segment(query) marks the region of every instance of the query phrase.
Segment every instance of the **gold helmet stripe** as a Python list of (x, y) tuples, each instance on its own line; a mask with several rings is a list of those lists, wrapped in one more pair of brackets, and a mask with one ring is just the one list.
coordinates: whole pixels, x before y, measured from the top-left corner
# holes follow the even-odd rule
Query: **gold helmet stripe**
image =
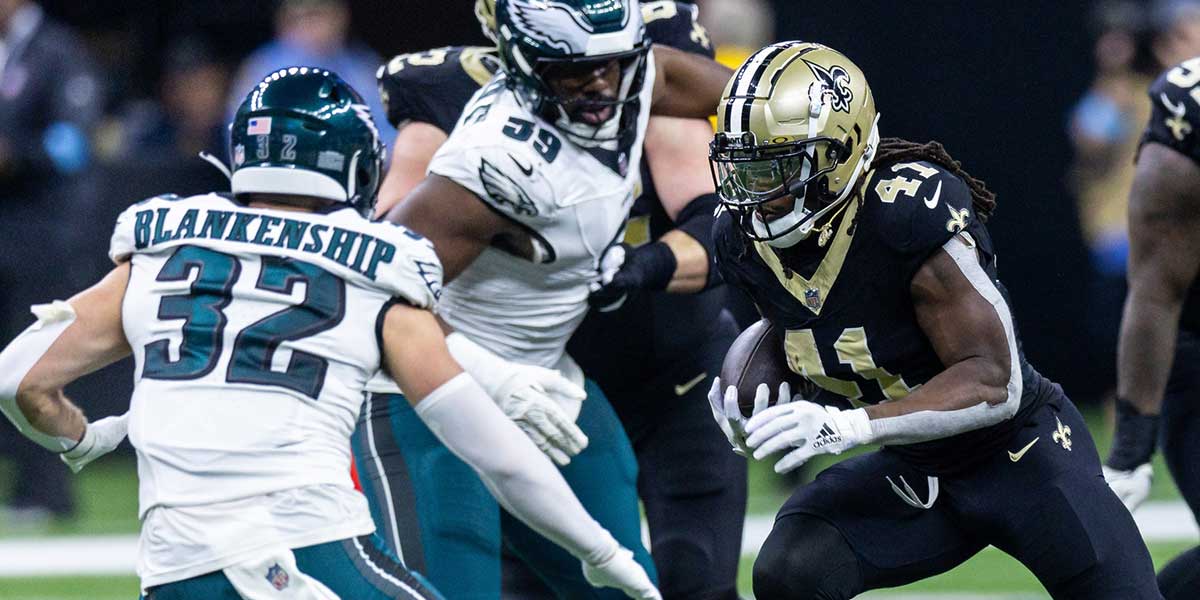
[(740, 134), (747, 130), (750, 112), (749, 105), (752, 100), (752, 94), (755, 83), (771, 60), (788, 48), (800, 43), (791, 41), (774, 44), (761, 49), (746, 60), (735, 74), (730, 93), (726, 106), (725, 123), (727, 133)]

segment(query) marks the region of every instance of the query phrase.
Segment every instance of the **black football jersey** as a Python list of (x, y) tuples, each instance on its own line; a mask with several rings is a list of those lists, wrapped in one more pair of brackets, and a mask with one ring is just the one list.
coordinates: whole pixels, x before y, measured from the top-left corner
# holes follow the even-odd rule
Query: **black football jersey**
[[(863, 203), (848, 203), (824, 249), (808, 242), (783, 252), (784, 258), (769, 246), (747, 240), (729, 213), (721, 213), (715, 226), (717, 261), (727, 283), (743, 288), (754, 300), (764, 317), (785, 328), (785, 350), (790, 368), (827, 391), (859, 405), (900, 399), (945, 369), (917, 320), (910, 292), (911, 280), (921, 266), (952, 237), (964, 231), (974, 242), (983, 267), (1007, 301), (1007, 294), (996, 278), (995, 258), (989, 232), (975, 216), (970, 192), (964, 181), (938, 165), (923, 161), (881, 166), (868, 176)], [(943, 439), (891, 448), (917, 466), (934, 474), (950, 474), (1004, 445), (1028, 414), (1042, 401), (1050, 385), (1020, 356), (1024, 393), (1017, 416), (994, 426)]]
[(459, 47), (440, 48), (396, 56), (380, 67), (377, 73), (377, 80), (389, 123), (396, 127), (409, 120), (432, 124), (448, 134), (453, 130), (464, 107), (476, 91), (489, 80), (500, 67), (500, 60), (496, 49), (488, 47)]
[[(1200, 57), (1186, 61), (1162, 74), (1148, 89), (1153, 108), (1150, 119), (1142, 139), (1142, 144), (1153, 142), (1165, 145), (1183, 154), (1200, 165), (1200, 131), (1196, 131), (1200, 125)], [(1180, 328), (1200, 334), (1200, 278), (1191, 285), (1181, 314)]]

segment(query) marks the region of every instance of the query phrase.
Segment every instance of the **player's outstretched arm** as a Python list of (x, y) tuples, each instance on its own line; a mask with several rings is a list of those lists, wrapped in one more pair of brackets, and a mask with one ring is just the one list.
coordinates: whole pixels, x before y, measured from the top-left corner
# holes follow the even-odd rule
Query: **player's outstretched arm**
[(712, 239), (714, 215), (719, 203), (714, 193), (708, 160), (708, 145), (712, 139), (712, 126), (707, 120), (656, 116), (650, 119), (645, 141), (645, 153), (659, 198), (667, 214), (675, 224), (675, 229), (664, 234), (660, 241), (670, 247), (675, 256), (677, 265), (666, 288), (669, 293), (689, 293), (700, 291), (718, 279), (711, 257), (714, 253)]
[(63, 387), (80, 377), (127, 356), (131, 352), (122, 327), (121, 307), (130, 271), (129, 263), (117, 267), (97, 284), (65, 302), (60, 301), (32, 308), (39, 319), (0, 353), (0, 408), (22, 433), (49, 450), (62, 453), (65, 462), (77, 471), (90, 461), (112, 450), (125, 436), (125, 417), (111, 417), (89, 425), (81, 410), (64, 395)]
[(435, 125), (417, 121), (410, 121), (399, 125), (395, 141), (390, 147), (391, 159), (387, 174), (379, 190), (375, 213), (379, 217), (385, 216), (410, 192), (425, 179), (427, 168), (435, 153), (448, 138), (448, 134)]
[(678, 117), (706, 119), (715, 113), (725, 86), (733, 75), (733, 71), (709, 58), (662, 45), (656, 43), (654, 50), (656, 68), (653, 95), (652, 114)]
[(1200, 268), (1200, 200), (1200, 166), (1178, 151), (1158, 143), (1148, 143), (1140, 151), (1129, 203), (1130, 254), (1128, 275), (1129, 287), (1118, 345), (1117, 427), (1112, 450), (1106, 461), (1106, 477), (1129, 507), (1134, 508), (1149, 493), (1149, 463), (1157, 443), (1158, 418), (1174, 355), (1179, 319), (1186, 296)]
[(498, 501), (515, 516), (580, 559), (592, 584), (618, 587), (633, 598), (659, 598), (658, 592), (627, 549), (621, 548), (614, 538), (586, 512), (557, 470), (520, 430), (502, 414), (486, 393), (453, 359), (435, 317), (427, 311), (400, 304), (389, 309), (383, 325), (384, 365), (434, 434), (456, 455), (473, 467)]

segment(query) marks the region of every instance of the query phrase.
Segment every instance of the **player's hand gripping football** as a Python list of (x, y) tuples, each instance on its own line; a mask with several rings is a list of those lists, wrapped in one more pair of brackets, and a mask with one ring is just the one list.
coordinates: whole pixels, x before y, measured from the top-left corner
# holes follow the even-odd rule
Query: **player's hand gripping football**
[[(731, 384), (723, 389), (720, 377), (716, 377), (710, 390), (708, 396), (714, 419), (727, 438), (735, 453), (748, 458), (752, 452), (746, 444), (746, 419), (740, 409), (737, 387)], [(764, 382), (757, 386), (753, 405), (752, 416), (757, 415), (769, 407), (771, 392), (769, 386)], [(787, 404), (800, 397), (792, 395), (789, 382), (779, 384), (777, 404)]]
[(864, 409), (844, 411), (834, 407), (825, 407), (802, 399), (790, 403), (770, 407), (751, 417), (746, 424), (746, 445), (754, 449), (753, 457), (760, 460), (776, 452), (787, 449), (792, 449), (775, 464), (774, 470), (778, 473), (785, 473), (797, 468), (814, 456), (821, 454), (839, 454), (843, 451), (870, 441), (871, 437), (871, 427), (869, 418)]
[(619, 546), (616, 551), (607, 559), (594, 564), (584, 561), (583, 570), (585, 577), (590, 584), (596, 587), (611, 587), (619, 589), (631, 598), (642, 600), (661, 600), (662, 596), (640, 564), (635, 561), (631, 551)]
[(1153, 470), (1150, 463), (1144, 463), (1131, 470), (1120, 470), (1112, 468), (1106, 465), (1102, 466), (1103, 475), (1109, 486), (1130, 512), (1134, 511), (1146, 500), (1149, 495), (1152, 482)]
[(86, 465), (116, 448), (127, 435), (127, 426), (128, 412), (119, 416), (111, 416), (88, 424), (83, 437), (77, 446), (59, 455), (61, 460), (68, 465), (73, 472), (78, 473)]
[(578, 414), (577, 408), (572, 415), (563, 407), (578, 407), (586, 397), (586, 392), (554, 370), (527, 364), (509, 363), (510, 375), (492, 396), (505, 415), (515, 422), (540, 450), (546, 454), (559, 466), (568, 465), (572, 457), (586, 448), (589, 440), (574, 422)]

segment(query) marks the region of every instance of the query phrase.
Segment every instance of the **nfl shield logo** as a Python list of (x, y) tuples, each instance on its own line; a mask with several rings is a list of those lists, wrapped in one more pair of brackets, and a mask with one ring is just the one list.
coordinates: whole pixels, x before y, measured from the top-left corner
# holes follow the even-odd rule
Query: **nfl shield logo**
[(286, 571), (283, 570), (277, 563), (268, 569), (266, 576), (267, 581), (277, 590), (282, 590), (287, 587), (290, 579)]
[(806, 306), (814, 311), (819, 310), (821, 306), (820, 291), (814, 288), (810, 288), (804, 292), (804, 301)]

